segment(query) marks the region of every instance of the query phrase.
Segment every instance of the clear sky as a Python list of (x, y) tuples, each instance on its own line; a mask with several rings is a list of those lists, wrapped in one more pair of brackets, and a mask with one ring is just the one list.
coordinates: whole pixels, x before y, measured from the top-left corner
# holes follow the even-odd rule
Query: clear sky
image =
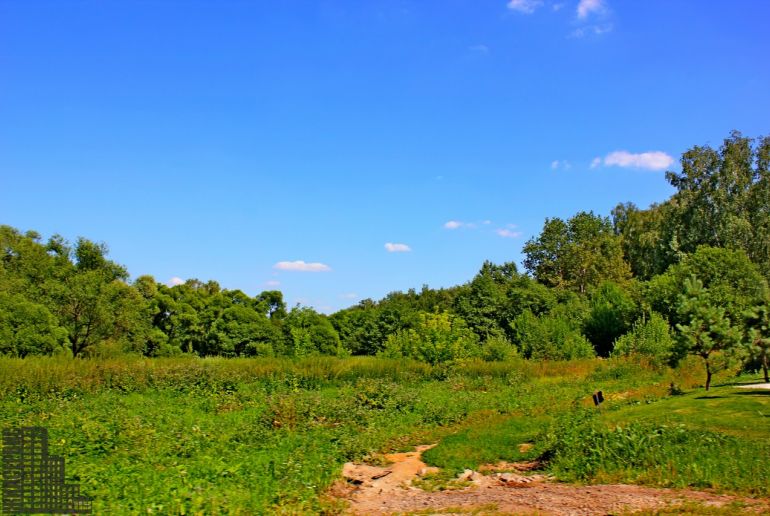
[(645, 207), (672, 194), (663, 171), (678, 168), (679, 154), (696, 143), (716, 146), (735, 128), (752, 137), (770, 133), (770, 1), (645, 0), (237, 1), (152, 1), (0, 0), (0, 223), (75, 240), (79, 235), (109, 244), (111, 259), (127, 266), (133, 277), (149, 273), (164, 284), (179, 278), (213, 279), (252, 295), (266, 289), (281, 289), (289, 305), (300, 302), (327, 312), (399, 289), (450, 286), (470, 280), (485, 259), (520, 262), (522, 244), (540, 231), (545, 217), (568, 217), (582, 209), (606, 215), (617, 202), (631, 201)]

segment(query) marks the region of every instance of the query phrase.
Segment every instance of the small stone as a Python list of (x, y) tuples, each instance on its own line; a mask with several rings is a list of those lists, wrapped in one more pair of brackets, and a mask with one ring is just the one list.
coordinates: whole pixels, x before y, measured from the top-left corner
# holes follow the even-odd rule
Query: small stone
[(458, 475), (457, 479), (460, 481), (465, 481), (470, 480), (474, 473), (474, 471), (470, 469), (465, 469), (462, 473)]

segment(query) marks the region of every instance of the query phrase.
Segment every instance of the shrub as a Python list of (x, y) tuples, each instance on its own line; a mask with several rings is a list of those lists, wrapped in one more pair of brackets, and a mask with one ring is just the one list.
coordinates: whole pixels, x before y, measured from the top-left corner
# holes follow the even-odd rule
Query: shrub
[(641, 318), (636, 321), (630, 331), (618, 338), (615, 342), (612, 356), (642, 356), (649, 359), (655, 365), (662, 366), (670, 359), (674, 343), (668, 322), (657, 312), (652, 312), (647, 319)]
[(385, 347), (380, 356), (392, 358), (412, 358), (434, 364), (453, 362), (461, 359), (474, 357), (479, 355), (478, 337), (467, 326), (462, 318), (444, 312), (435, 314), (421, 313), (419, 322), (414, 329), (401, 330), (388, 336)]
[(517, 350), (507, 338), (501, 337), (489, 337), (483, 344), (481, 348), (481, 356), (484, 361), (489, 362), (498, 362), (507, 361), (517, 355)]
[(594, 349), (588, 340), (580, 333), (577, 323), (560, 314), (550, 314), (537, 317), (527, 310), (515, 319), (512, 323), (513, 332), (517, 338), (520, 350), (525, 357), (533, 359), (564, 360), (593, 357)]

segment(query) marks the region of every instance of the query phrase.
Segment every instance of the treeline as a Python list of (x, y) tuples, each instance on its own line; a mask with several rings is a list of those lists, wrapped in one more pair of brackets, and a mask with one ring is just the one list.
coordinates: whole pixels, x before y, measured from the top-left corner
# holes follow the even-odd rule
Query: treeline
[(565, 359), (597, 355), (640, 354), (662, 364), (692, 353), (703, 358), (709, 381), (713, 372), (739, 360), (767, 370), (770, 341), (769, 289), (770, 263), (770, 138), (749, 139), (734, 131), (718, 149), (696, 146), (682, 154), (680, 173), (668, 172), (666, 178), (678, 190), (668, 201), (643, 210), (629, 203), (616, 206), (610, 218), (583, 211), (568, 219), (546, 219), (542, 232), (524, 244), (524, 274), (512, 262), (499, 265), (486, 262), (470, 282), (456, 287), (392, 293), (379, 301), (367, 300), (327, 317), (305, 306), (288, 309), (279, 291), (266, 291), (254, 297), (194, 279), (170, 288), (145, 275), (128, 284), (128, 271), (106, 258), (106, 246), (81, 238), (72, 246), (56, 235), (44, 243), (38, 234), (0, 226), (0, 352), (15, 356), (64, 353), (77, 356), (132, 352), (154, 357), (186, 353), (227, 356), (385, 355), (410, 357), (434, 363), (474, 357), (500, 361), (514, 355), (538, 359)]

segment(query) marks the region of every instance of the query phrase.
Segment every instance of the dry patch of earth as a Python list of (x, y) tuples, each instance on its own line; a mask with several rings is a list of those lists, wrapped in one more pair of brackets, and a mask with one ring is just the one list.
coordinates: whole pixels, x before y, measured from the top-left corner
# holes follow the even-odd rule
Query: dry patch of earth
[(763, 389), (770, 390), (770, 383), (757, 383), (759, 384), (737, 385), (734, 387), (745, 389)]
[(738, 503), (747, 511), (770, 515), (770, 500), (759, 500), (687, 490), (662, 489), (630, 485), (599, 485), (583, 486), (558, 483), (548, 476), (531, 473), (538, 463), (501, 463), (480, 468), (481, 472), (467, 470), (456, 479), (456, 489), (429, 492), (415, 487), (412, 482), (438, 470), (427, 466), (421, 459), (421, 453), (435, 445), (418, 446), (413, 452), (385, 455), (390, 465), (383, 467), (349, 463), (344, 466), (343, 472), (346, 482), (337, 484), (332, 493), (349, 501), (349, 513), (356, 515), (379, 515), (408, 513), (431, 514), (455, 514), (460, 513), (491, 514), (588, 515), (603, 515), (625, 513), (642, 510), (655, 510), (687, 503), (694, 503), (703, 506), (722, 507)]

